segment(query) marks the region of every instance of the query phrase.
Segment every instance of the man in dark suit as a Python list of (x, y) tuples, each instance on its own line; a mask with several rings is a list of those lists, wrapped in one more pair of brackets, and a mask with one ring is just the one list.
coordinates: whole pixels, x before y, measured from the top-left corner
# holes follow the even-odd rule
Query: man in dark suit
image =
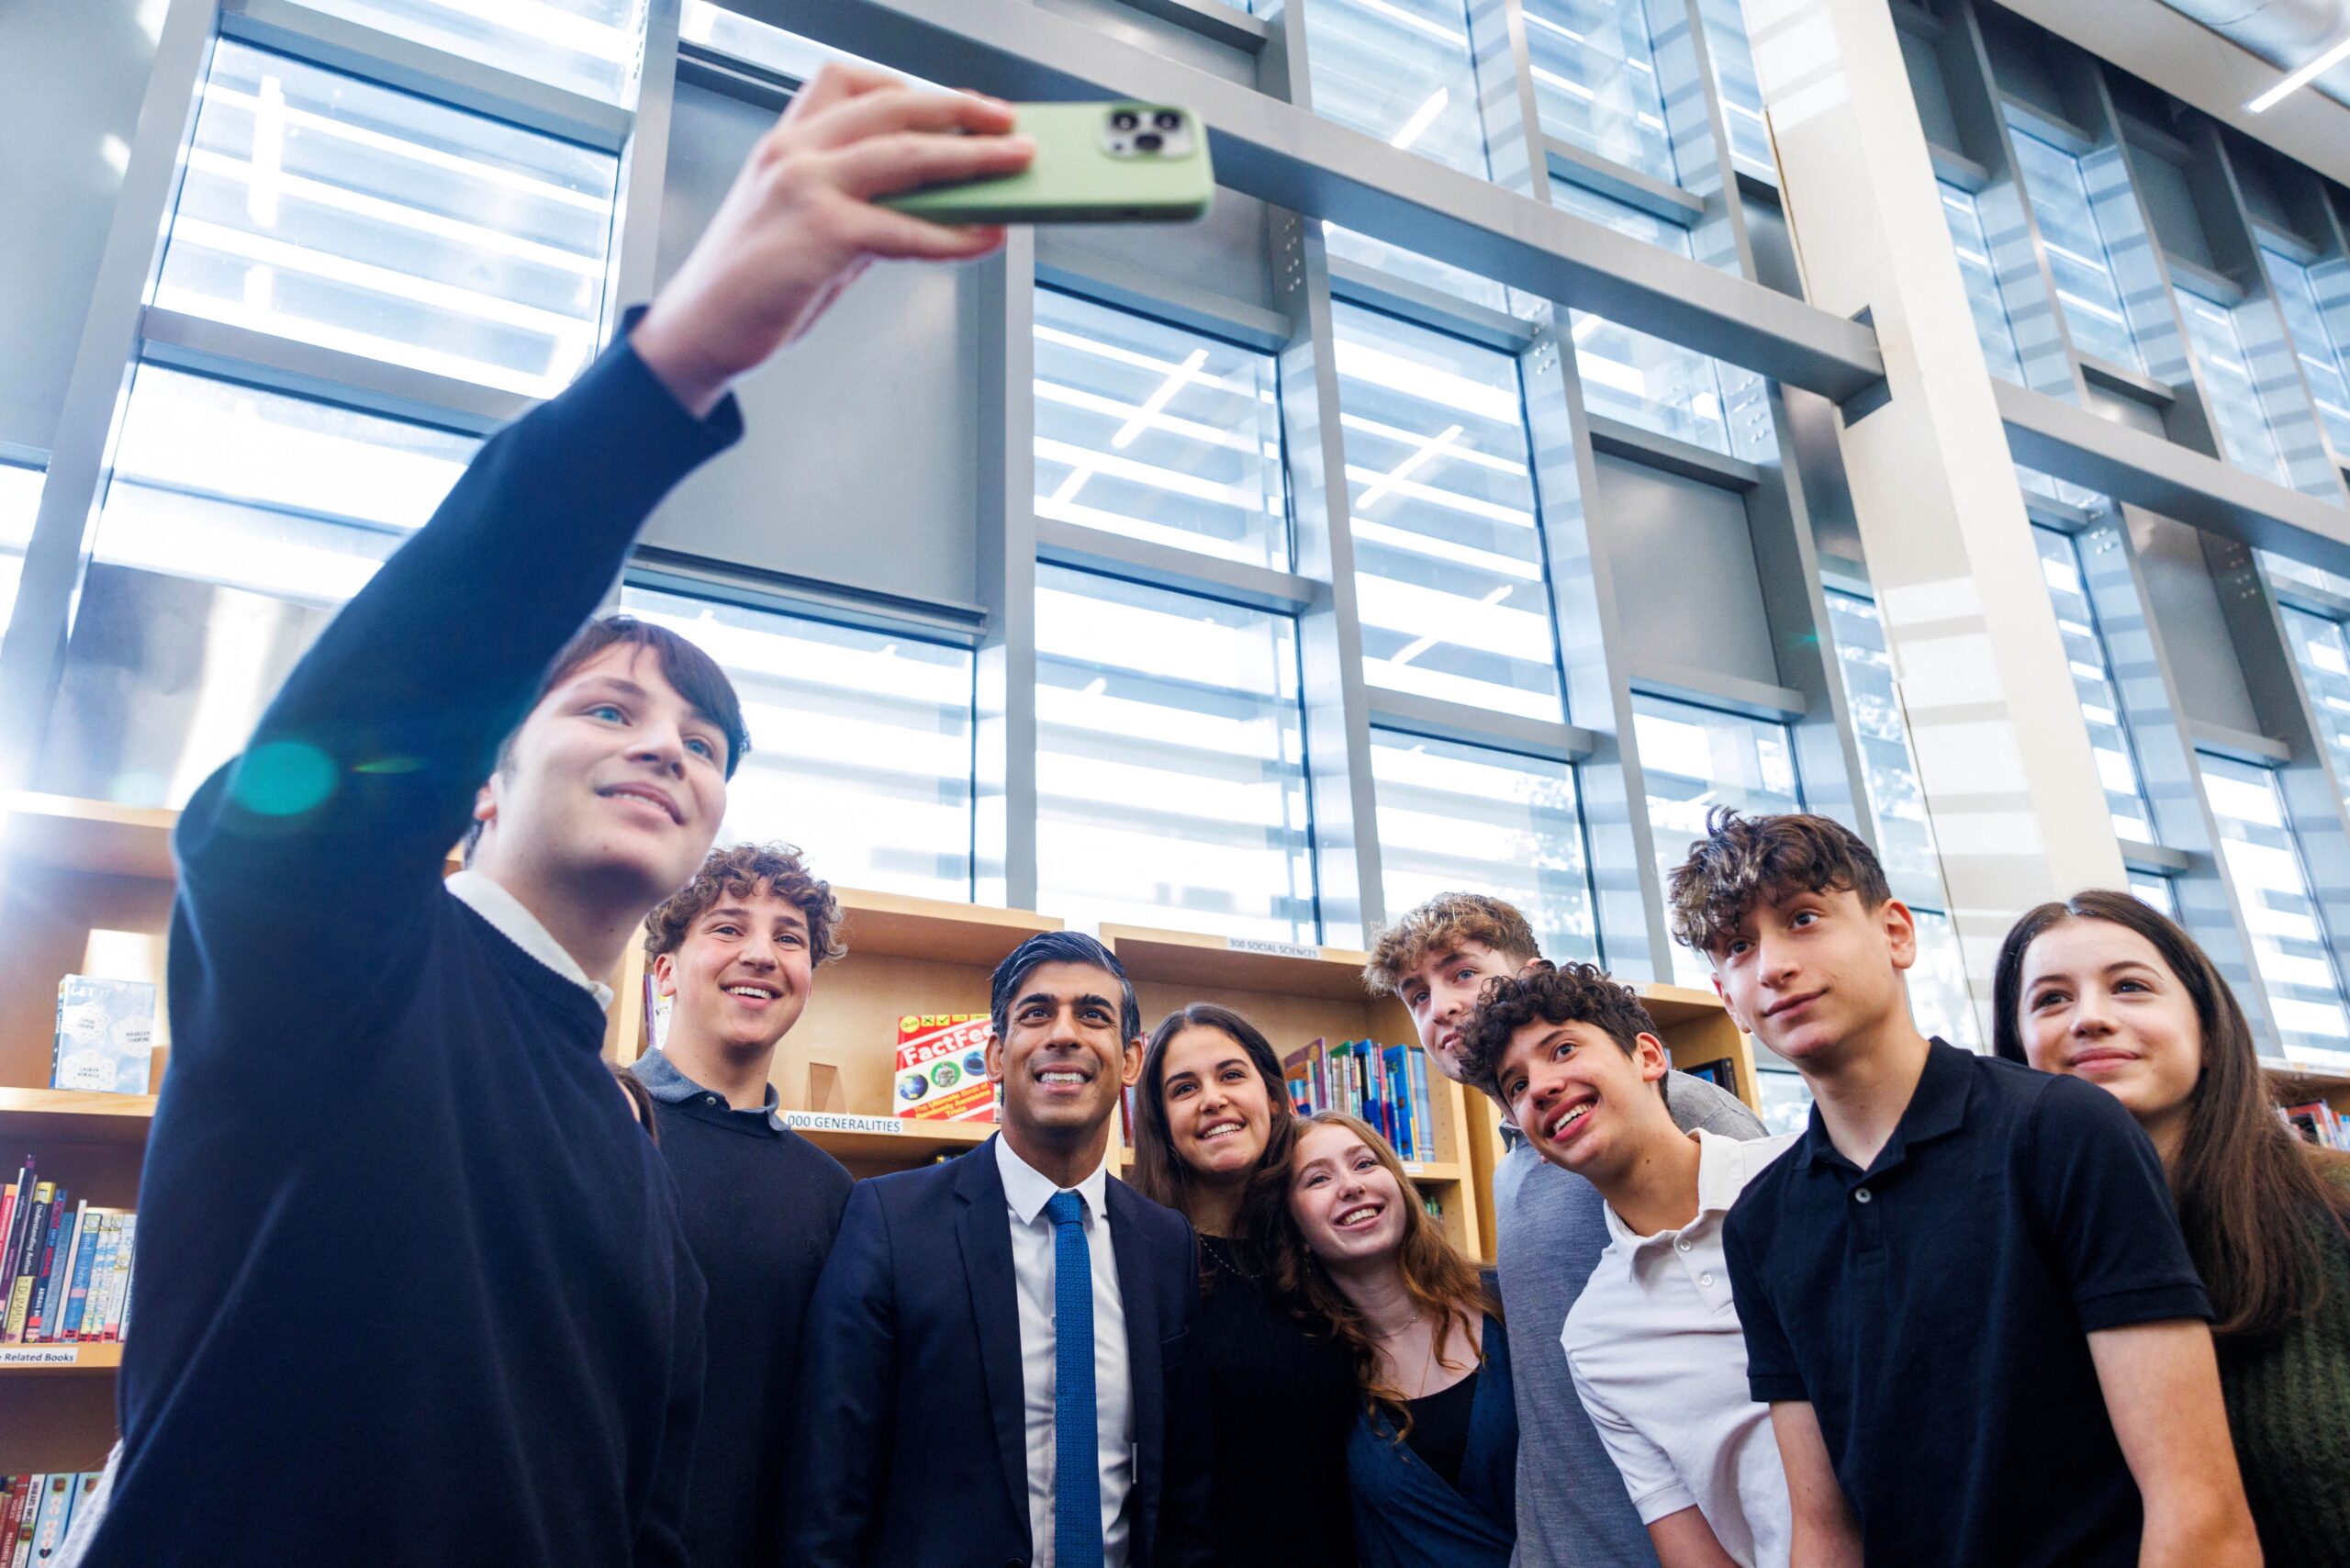
[(808, 1568), (879, 1568), (946, 1563), (1068, 1568), (1187, 1568), (1210, 1562), (1204, 1406), (1184, 1350), (1197, 1307), (1197, 1243), (1186, 1220), (1106, 1174), (1110, 1121), (1143, 1056), (1139, 1011), (1122, 965), (1091, 936), (1054, 932), (1029, 939), (994, 971), (989, 1074), (1002, 1089), (1001, 1134), (960, 1159), (858, 1184), (810, 1307), (802, 1350), (800, 1431), (787, 1516), (785, 1560)]

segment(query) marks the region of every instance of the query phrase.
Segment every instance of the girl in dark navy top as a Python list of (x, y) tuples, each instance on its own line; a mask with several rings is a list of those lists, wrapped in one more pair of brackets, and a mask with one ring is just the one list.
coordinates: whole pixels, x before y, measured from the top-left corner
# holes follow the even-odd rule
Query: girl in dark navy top
[(1386, 1141), (1366, 1123), (1340, 1113), (1322, 1113), (1300, 1124), (1278, 1249), (1283, 1283), (1303, 1296), (1352, 1361), (1360, 1406), (1347, 1448), (1358, 1553), (1365, 1568), (1506, 1568), (1515, 1544), (1517, 1428), (1506, 1345), (1494, 1289), (1444, 1238)]
[(1150, 1036), (1138, 1088), (1134, 1183), (1145, 1195), (1185, 1214), (1200, 1235), (1203, 1303), (1192, 1335), (1194, 1364), (1205, 1379), (1213, 1439), (1214, 1528), (1220, 1568), (1340, 1568), (1354, 1562), (1344, 1451), (1358, 1406), (1350, 1358), (1333, 1338), (1311, 1332), (1278, 1289), (1259, 1231), (1282, 1201), (1296, 1124), (1275, 1054), (1262, 1034), (1237, 1012), (1197, 1002), (1168, 1016)]

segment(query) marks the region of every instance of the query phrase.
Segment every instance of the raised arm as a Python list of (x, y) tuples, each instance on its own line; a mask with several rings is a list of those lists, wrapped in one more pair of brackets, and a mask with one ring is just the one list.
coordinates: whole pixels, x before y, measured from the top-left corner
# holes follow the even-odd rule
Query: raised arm
[(1814, 1408), (1808, 1402), (1783, 1401), (1771, 1404), (1771, 1417), (1789, 1489), (1792, 1522), (1790, 1568), (1863, 1568), (1863, 1544), (1856, 1518), (1841, 1489)]
[(2142, 1568), (2253, 1568), (2263, 1561), (2227, 1425), (2211, 1336), (2201, 1320), (2181, 1319), (2105, 1329), (2088, 1335), (2089, 1347), (2113, 1429), (2143, 1502), (2144, 1520), (2139, 1560)]

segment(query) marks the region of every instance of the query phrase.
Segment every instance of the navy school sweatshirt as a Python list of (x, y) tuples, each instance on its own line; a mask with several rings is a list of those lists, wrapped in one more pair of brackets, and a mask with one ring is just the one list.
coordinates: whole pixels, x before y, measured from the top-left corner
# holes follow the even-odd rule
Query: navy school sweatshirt
[(684, 1562), (681, 1527), (702, 1369), (703, 1283), (686, 1244), (672, 1180), (599, 1058), (604, 1019), (588, 994), (529, 957), (442, 888), (441, 869), (503, 735), (524, 715), (552, 656), (599, 603), (643, 520), (674, 483), (740, 434), (733, 403), (695, 421), (621, 342), (568, 391), (487, 442), (431, 521), (337, 617), (284, 685), (242, 754), (204, 784), (181, 820), (168, 976), (173, 1048), (145, 1159), (134, 1317), (117, 1394), (125, 1448), (110, 1508), (84, 1562), (91, 1568), (498, 1563), (585, 1568)]

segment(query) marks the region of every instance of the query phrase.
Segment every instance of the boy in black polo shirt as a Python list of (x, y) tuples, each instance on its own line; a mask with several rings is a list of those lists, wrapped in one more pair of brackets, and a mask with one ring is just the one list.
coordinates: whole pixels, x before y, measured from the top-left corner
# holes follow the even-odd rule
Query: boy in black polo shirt
[(838, 902), (789, 846), (745, 845), (712, 851), (694, 881), (647, 917), (645, 945), (653, 981), (673, 1005), (666, 1043), (630, 1069), (656, 1103), (660, 1148), (676, 1181), (686, 1237), (709, 1287), (703, 1410), (694, 1451), (684, 1540), (696, 1568), (748, 1568), (775, 1562), (781, 1544), (780, 1495), (787, 1443), (799, 1406), (794, 1372), (808, 1302), (838, 1228), (853, 1182), (844, 1166), (782, 1123), (769, 1074), (776, 1050), (811, 997), (813, 968), (845, 954)]
[(1915, 926), (1866, 845), (1839, 823), (1808, 814), (1745, 818), (1719, 810), (1670, 885), (1675, 936), (1710, 958), (1717, 987), (1736, 1022), (1798, 1067), (1817, 1097), (1808, 1132), (1747, 1187), (1726, 1224), (1726, 1252), (1748, 1346), (1751, 1397), (1769, 1406), (1791, 1493), (1795, 1566), (1879, 1564), (1958, 1568), (2232, 1568), (2261, 1560), (2225, 1422), (2203, 1291), (2186, 1252), (2153, 1148), (2119, 1103), (2081, 1084), (1928, 1040), (1910, 1019), (1903, 973), (1916, 958)]

